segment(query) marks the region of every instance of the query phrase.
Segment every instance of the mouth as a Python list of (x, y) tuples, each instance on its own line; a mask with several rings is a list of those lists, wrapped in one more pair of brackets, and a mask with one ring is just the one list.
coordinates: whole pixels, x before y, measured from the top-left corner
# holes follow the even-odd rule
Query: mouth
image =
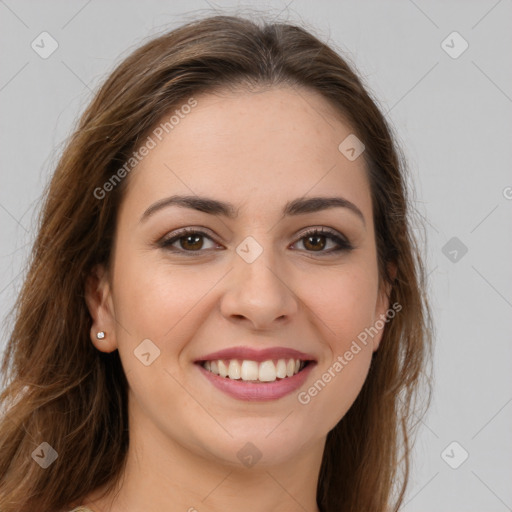
[(275, 400), (291, 393), (304, 384), (312, 369), (316, 364), (316, 359), (311, 355), (292, 349), (276, 347), (259, 350), (248, 347), (229, 348), (202, 357), (193, 361), (207, 382), (234, 399), (254, 401)]
[(270, 359), (260, 362), (246, 359), (242, 360), (235, 359), (227, 360), (222, 359), (202, 361), (198, 362), (205, 370), (213, 374), (226, 379), (237, 380), (248, 382), (263, 382), (268, 383), (291, 378), (305, 369), (310, 364), (314, 362), (310, 360), (303, 360), (296, 358), (282, 358), (275, 360)]

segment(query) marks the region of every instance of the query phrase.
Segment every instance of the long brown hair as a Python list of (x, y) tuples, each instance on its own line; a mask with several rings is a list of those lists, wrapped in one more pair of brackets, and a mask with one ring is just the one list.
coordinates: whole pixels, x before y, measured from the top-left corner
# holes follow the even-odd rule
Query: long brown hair
[[(317, 503), (322, 512), (397, 511), (403, 501), (410, 470), (410, 455), (414, 429), (430, 403), (431, 383), (427, 369), (431, 361), (432, 325), (420, 247), (412, 232), (413, 213), (407, 191), (405, 160), (388, 123), (357, 75), (341, 56), (306, 29), (285, 23), (261, 23), (234, 16), (213, 16), (193, 21), (143, 44), (114, 70), (84, 113), (61, 158), (47, 188), (26, 278), (13, 310), (13, 328), (3, 355), (0, 434), (0, 512), (52, 512), (63, 509), (104, 484), (116, 485), (125, 465), (129, 438), (127, 414), (127, 381), (117, 351), (107, 354), (97, 351), (89, 339), (92, 322), (84, 298), (84, 282), (96, 263), (109, 264), (118, 208), (128, 177), (99, 198), (98, 192), (141, 145), (143, 136), (165, 115), (199, 93), (233, 85), (285, 85), (319, 92), (348, 123), (365, 146), (364, 157), (371, 187), (380, 280), (391, 284), (390, 303), (400, 303), (402, 310), (386, 325), (379, 350), (375, 352), (365, 384), (352, 407), (328, 435), (317, 490)], [(40, 443), (48, 443), (59, 456), (46, 470), (35, 463)], [(396, 265), (396, 277), (387, 273), (390, 261)]]

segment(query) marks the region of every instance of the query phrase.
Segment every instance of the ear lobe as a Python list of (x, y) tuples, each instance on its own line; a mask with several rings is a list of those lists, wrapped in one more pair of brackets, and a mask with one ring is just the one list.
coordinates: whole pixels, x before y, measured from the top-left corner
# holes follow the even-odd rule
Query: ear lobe
[[(98, 350), (105, 352), (111, 352), (117, 348), (115, 332), (115, 319), (108, 273), (103, 265), (96, 265), (91, 271), (85, 282), (85, 300), (90, 314), (93, 320), (90, 333), (91, 340)], [(97, 339), (96, 334), (101, 331), (105, 332), (105, 339)]]

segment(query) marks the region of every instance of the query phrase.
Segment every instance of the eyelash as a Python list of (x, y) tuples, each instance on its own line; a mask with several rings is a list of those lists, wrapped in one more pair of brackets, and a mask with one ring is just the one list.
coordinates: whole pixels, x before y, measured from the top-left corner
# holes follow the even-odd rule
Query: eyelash
[[(187, 236), (194, 235), (200, 235), (210, 239), (211, 241), (215, 242), (207, 233), (201, 230), (193, 228), (183, 228), (170, 237), (162, 239), (157, 243), (159, 247), (176, 253), (180, 253), (189, 256), (196, 256), (194, 255), (210, 250), (208, 249), (200, 249), (196, 251), (185, 250), (172, 247), (172, 244)], [(329, 229), (321, 228), (315, 228), (302, 234), (302, 236), (296, 241), (298, 242), (310, 236), (320, 235), (333, 240), (339, 247), (330, 250), (312, 251), (305, 251), (310, 253), (324, 255), (329, 255), (334, 253), (338, 253), (342, 251), (349, 252), (354, 248), (348, 241), (337, 234), (336, 232)]]

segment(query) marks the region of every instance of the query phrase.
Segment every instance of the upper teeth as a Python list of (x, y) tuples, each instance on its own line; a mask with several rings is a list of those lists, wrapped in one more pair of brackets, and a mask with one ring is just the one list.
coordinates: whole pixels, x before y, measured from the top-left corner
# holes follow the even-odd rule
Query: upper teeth
[(258, 381), (269, 382), (274, 381), (278, 378), (283, 378), (290, 377), (299, 372), (306, 363), (298, 359), (279, 359), (275, 362), (272, 360), (267, 360), (260, 363), (250, 360), (244, 360), (240, 361), (236, 360), (217, 360), (207, 361), (203, 363), (203, 367), (207, 370), (222, 377), (228, 377), (231, 379), (240, 379), (246, 381)]

